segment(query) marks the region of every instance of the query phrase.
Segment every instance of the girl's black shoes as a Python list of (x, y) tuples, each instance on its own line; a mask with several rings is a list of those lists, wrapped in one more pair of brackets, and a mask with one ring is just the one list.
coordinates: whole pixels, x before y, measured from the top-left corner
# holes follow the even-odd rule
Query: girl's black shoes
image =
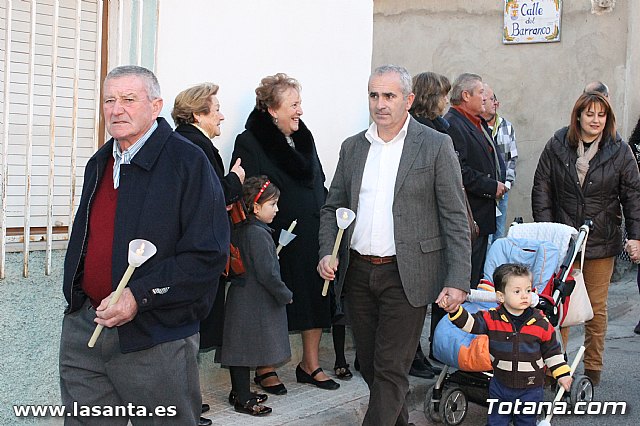
[(352, 379), (353, 375), (349, 368), (349, 367), (350, 366), (347, 364), (340, 366), (334, 366), (334, 371), (336, 375), (337, 378), (343, 380), (347, 380)]
[(234, 403), (234, 410), (237, 412), (254, 416), (261, 416), (269, 414), (273, 411), (270, 407), (264, 406), (258, 403), (256, 398), (252, 398), (244, 403), (242, 403), (236, 400)]
[[(256, 399), (257, 403), (260, 404), (264, 402), (268, 399), (268, 395), (255, 392), (251, 392), (251, 397)], [(230, 405), (235, 405), (235, 404), (237, 400), (237, 393), (231, 389), (228, 399)]]

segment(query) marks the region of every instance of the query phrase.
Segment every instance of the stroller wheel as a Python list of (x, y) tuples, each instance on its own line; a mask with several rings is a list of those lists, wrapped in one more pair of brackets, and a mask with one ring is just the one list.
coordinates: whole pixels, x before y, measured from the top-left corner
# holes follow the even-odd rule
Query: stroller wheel
[[(441, 423), (442, 419), (440, 415), (439, 410), (440, 399), (434, 396), (435, 384), (428, 389), (425, 400), (424, 405), (424, 413), (426, 417), (436, 423)], [(442, 387), (439, 391), (441, 393), (442, 391)]]
[(457, 425), (463, 422), (466, 415), (468, 406), (467, 397), (461, 389), (457, 387), (453, 387), (444, 389), (442, 395), (439, 406), (439, 414), (446, 425)]
[(570, 390), (570, 403), (572, 407), (575, 407), (577, 402), (592, 402), (594, 393), (593, 385), (591, 381), (587, 376), (581, 375), (575, 375)]

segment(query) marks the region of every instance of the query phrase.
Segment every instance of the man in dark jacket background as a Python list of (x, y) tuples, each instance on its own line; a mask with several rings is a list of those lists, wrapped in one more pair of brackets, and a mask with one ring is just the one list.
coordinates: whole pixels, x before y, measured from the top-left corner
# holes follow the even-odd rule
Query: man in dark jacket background
[[(62, 400), (71, 416), (65, 418), (65, 424), (76, 424), (87, 421), (91, 424), (147, 424), (198, 425), (201, 401), (197, 361), (199, 321), (207, 315), (215, 297), (218, 278), (226, 263), (229, 241), (229, 225), (220, 183), (202, 150), (175, 133), (163, 118), (158, 118), (162, 105), (158, 81), (151, 71), (137, 66), (123, 66), (112, 70), (104, 80), (103, 109), (106, 127), (112, 139), (99, 149), (86, 165), (83, 189), (65, 260), (63, 289), (68, 305), (63, 322), (60, 350), (60, 375)], [(128, 264), (128, 243), (135, 238), (147, 239), (157, 247), (157, 253), (135, 271), (117, 303), (107, 305)], [(106, 327), (92, 349), (86, 345), (97, 323)], [(106, 411), (116, 417), (97, 417)]]
[(500, 159), (486, 124), (480, 116), (485, 112), (485, 98), (483, 82), (479, 75), (463, 72), (453, 83), (450, 99), (451, 107), (445, 117), (450, 125), (447, 132), (452, 139), (460, 161), (463, 182), (474, 218), (480, 230), (479, 237), (473, 242), (471, 259), (472, 269), (470, 286), (475, 289), (482, 277), (488, 242), (488, 236), (496, 232), (496, 199), (500, 199), (505, 193), (507, 188), (500, 180)]

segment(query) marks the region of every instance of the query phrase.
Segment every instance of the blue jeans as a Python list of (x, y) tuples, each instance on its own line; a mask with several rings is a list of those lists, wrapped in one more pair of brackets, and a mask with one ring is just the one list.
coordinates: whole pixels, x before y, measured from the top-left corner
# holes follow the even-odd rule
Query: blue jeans
[(506, 237), (507, 231), (506, 225), (507, 221), (507, 215), (508, 197), (509, 193), (506, 191), (502, 199), (498, 200), (497, 207), (501, 213), (501, 216), (496, 217), (496, 232), (489, 236), (489, 247), (494, 240), (501, 238)]
[[(487, 426), (508, 426), (512, 418), (514, 426), (536, 426), (536, 414), (499, 414), (498, 409), (501, 402), (510, 402), (515, 404), (516, 398), (522, 402), (534, 402), (538, 403), (542, 401), (544, 396), (544, 391), (542, 386), (521, 389), (511, 388), (505, 386), (497, 380), (495, 376), (490, 380), (489, 389), (489, 398), (499, 400), (493, 403), (492, 412), (488, 414)], [(518, 410), (522, 411), (522, 404), (521, 403)]]

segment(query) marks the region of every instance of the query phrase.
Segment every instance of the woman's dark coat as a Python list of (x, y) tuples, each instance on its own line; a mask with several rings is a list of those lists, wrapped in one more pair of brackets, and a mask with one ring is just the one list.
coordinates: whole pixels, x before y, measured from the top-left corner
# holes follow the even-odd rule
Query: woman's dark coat
[[(175, 131), (203, 150), (221, 183), (225, 199), (225, 204), (229, 205), (241, 198), (242, 194), (242, 185), (238, 177), (234, 172), (224, 176), (224, 164), (217, 149), (213, 144), (211, 140), (204, 135), (198, 128), (190, 124), (180, 124)], [(200, 324), (200, 346), (201, 350), (209, 349), (221, 346), (224, 321), (224, 310), (226, 277), (220, 277), (216, 298), (209, 314)]]
[(448, 122), (442, 117), (438, 116), (433, 120), (426, 117), (421, 116), (411, 115), (420, 123), (437, 131), (441, 133), (447, 134), (447, 129), (450, 127)]
[(593, 220), (594, 225), (589, 235), (586, 251), (585, 259), (597, 259), (615, 256), (622, 251), (622, 240), (620, 227), (624, 210), (625, 223), (629, 239), (640, 239), (640, 177), (635, 159), (629, 146), (619, 138), (604, 137), (597, 153), (591, 161), (582, 188), (580, 185), (575, 165), (577, 158), (576, 149), (569, 147), (567, 137), (568, 127), (557, 131), (546, 145), (540, 157), (535, 174), (532, 192), (532, 203), (533, 217), (536, 222), (557, 222), (579, 228), (587, 218)]
[(222, 185), (225, 198), (226, 205), (230, 205), (242, 197), (242, 184), (238, 176), (234, 173), (230, 173), (225, 176), (224, 171), (224, 164), (217, 148), (213, 145), (212, 140), (208, 138), (197, 128), (190, 124), (180, 124), (175, 131), (203, 150), (209, 161), (213, 167)]
[(280, 264), (282, 279), (295, 295), (294, 303), (287, 306), (289, 330), (304, 330), (316, 328), (325, 328), (330, 326), (330, 309), (329, 298), (321, 295), (323, 283), (316, 270), (319, 247), (318, 233), (319, 229), (319, 212), (325, 200), (326, 192), (324, 185), (325, 177), (317, 154), (313, 136), (301, 120), (298, 130), (291, 135), (295, 144), (295, 149), (289, 145), (284, 135), (276, 126), (268, 113), (254, 109), (249, 116), (245, 126), (246, 130), (236, 138), (231, 165), (240, 157), (247, 177), (265, 175), (280, 189), (281, 193), (278, 205), (280, 210), (271, 225), (274, 230), (274, 238), (277, 242), (281, 229), (288, 229), (293, 220), (298, 220), (294, 232), (297, 236), (289, 245), (283, 248), (280, 254)]

